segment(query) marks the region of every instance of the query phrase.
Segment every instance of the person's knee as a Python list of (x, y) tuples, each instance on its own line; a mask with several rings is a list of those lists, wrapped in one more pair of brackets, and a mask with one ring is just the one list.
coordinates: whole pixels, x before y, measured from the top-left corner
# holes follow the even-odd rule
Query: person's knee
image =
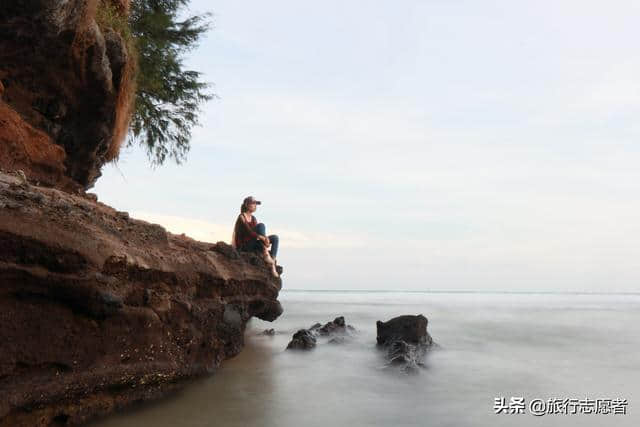
[(268, 237), (270, 242), (271, 248), (270, 252), (271, 256), (275, 258), (277, 255), (279, 243), (279, 239), (277, 235), (269, 235)]
[(263, 224), (265, 223), (258, 223), (255, 228), (256, 233), (263, 235), (267, 234), (266, 233), (266, 226)]

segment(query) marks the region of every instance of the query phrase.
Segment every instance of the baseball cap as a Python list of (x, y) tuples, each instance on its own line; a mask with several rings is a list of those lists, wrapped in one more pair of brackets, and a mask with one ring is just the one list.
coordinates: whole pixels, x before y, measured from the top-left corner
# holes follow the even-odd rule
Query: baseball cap
[(262, 204), (261, 203), (261, 201), (256, 200), (253, 196), (249, 196), (245, 198), (243, 202), (244, 205), (247, 205), (251, 203), (255, 203), (258, 205)]

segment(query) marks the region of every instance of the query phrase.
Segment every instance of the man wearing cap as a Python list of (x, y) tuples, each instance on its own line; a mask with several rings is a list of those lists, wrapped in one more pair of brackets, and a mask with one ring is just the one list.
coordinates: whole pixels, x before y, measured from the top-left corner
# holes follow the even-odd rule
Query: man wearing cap
[[(241, 212), (236, 221), (232, 239), (232, 246), (241, 251), (254, 251), (262, 253), (266, 262), (271, 265), (272, 272), (275, 276), (279, 276), (276, 267), (276, 257), (278, 249), (279, 239), (277, 235), (266, 235), (266, 226), (262, 223), (258, 223), (253, 213), (261, 203), (252, 196), (244, 198), (241, 208)], [(270, 245), (272, 250), (267, 251)]]

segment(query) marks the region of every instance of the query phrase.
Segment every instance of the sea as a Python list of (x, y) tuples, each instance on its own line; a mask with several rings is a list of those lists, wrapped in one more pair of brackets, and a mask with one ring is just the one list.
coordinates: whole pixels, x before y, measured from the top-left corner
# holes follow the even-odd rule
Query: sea
[[(141, 405), (90, 424), (96, 427), (204, 427), (409, 426), (640, 426), (640, 294), (549, 293), (302, 291), (284, 291), (279, 294), (285, 313), (273, 323), (252, 319), (246, 331), (244, 351), (226, 362), (214, 374), (188, 384), (185, 388), (163, 399)], [(387, 364), (382, 351), (376, 347), (376, 321), (406, 314), (422, 314), (428, 318), (428, 331), (437, 345), (424, 359), (424, 366), (412, 373)], [(332, 320), (340, 315), (358, 331), (341, 345), (321, 340), (312, 351), (286, 351), (287, 344), (296, 330)], [(274, 336), (260, 334), (271, 327), (276, 331)]]

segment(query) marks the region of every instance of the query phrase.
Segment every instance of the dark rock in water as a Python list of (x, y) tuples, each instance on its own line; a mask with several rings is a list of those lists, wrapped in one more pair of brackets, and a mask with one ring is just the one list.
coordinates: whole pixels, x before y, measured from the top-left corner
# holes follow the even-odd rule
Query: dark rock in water
[(318, 322), (316, 323), (309, 328), (308, 330), (312, 331), (318, 329), (322, 327), (322, 324)]
[(320, 336), (325, 336), (338, 333), (338, 334), (342, 334), (346, 333), (346, 327), (344, 318), (345, 317), (341, 316), (336, 318), (332, 321), (327, 323), (321, 327), (317, 331)]
[(273, 336), (275, 335), (275, 331), (272, 327), (271, 329), (266, 329), (260, 334), (262, 335), (269, 336)]
[(434, 344), (431, 337), (426, 330), (428, 322), (427, 318), (422, 315), (404, 315), (392, 319), (386, 322), (377, 321), (377, 343), (386, 350), (386, 357), (390, 365), (401, 366), (404, 371), (410, 373), (416, 372), (419, 367), (423, 366), (423, 360), (428, 349)]
[(316, 339), (313, 334), (309, 331), (305, 329), (301, 329), (294, 334), (292, 340), (288, 343), (287, 349), (306, 350), (313, 349), (316, 345)]
[(433, 340), (427, 332), (427, 327), (428, 321), (426, 317), (422, 315), (404, 315), (392, 319), (386, 322), (377, 321), (377, 343), (380, 345), (388, 345), (394, 341), (401, 340), (409, 343), (431, 345)]
[[(344, 343), (351, 334), (356, 332), (356, 329), (352, 325), (347, 325), (343, 316), (341, 316), (334, 319), (334, 320), (323, 325), (316, 323), (308, 329), (302, 329), (295, 333), (287, 348), (303, 349), (307, 349), (315, 347), (317, 337), (323, 337), (330, 338), (328, 342), (332, 344), (339, 344)], [(310, 345), (311, 340), (313, 340), (313, 345)]]

